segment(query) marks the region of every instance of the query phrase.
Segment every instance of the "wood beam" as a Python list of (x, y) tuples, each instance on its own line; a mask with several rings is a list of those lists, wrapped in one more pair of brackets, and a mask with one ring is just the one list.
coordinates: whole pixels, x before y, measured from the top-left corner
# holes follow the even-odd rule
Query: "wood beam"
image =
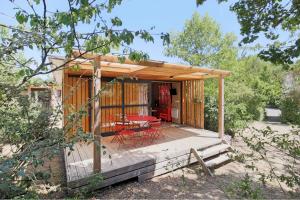
[[(208, 73), (208, 74), (217, 75), (228, 76), (230, 75), (230, 71), (216, 69), (208, 68), (193, 66), (184, 65), (180, 64), (176, 64), (166, 63), (162, 61), (157, 61), (149, 60), (137, 62), (135, 62), (127, 58), (125, 59), (123, 63), (120, 63), (120, 62), (117, 56), (109, 55), (105, 55), (101, 56), (101, 61), (109, 62), (114, 63), (124, 64), (137, 65), (141, 65), (151, 67), (165, 68), (174, 69), (181, 69), (183, 70), (190, 69), (194, 70), (195, 68), (197, 72)], [(81, 56), (82, 57), (88, 59), (93, 59), (98, 56), (95, 54), (91, 53), (87, 53)], [(80, 56), (85, 51), (79, 51), (73, 50), (72, 54), (75, 58)]]
[(93, 126), (94, 130), (93, 131), (94, 141), (93, 162), (93, 169), (94, 173), (97, 173), (101, 172), (101, 115), (100, 98), (99, 93), (100, 95), (101, 87), (101, 71), (100, 60), (100, 56), (99, 56), (94, 59), (94, 121)]
[(218, 80), (218, 128), (219, 136), (222, 140), (224, 136), (224, 77), (220, 76)]
[(204, 129), (204, 116), (205, 102), (205, 98), (204, 94), (205, 95), (204, 91), (205, 87), (204, 86), (204, 80), (200, 80), (200, 96), (201, 100), (200, 109), (200, 128), (203, 129)]

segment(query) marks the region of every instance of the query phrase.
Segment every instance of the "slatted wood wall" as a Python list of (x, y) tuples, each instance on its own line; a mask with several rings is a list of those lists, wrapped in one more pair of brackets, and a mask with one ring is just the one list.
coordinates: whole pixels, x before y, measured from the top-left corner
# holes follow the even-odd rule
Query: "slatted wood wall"
[(148, 98), (149, 88), (148, 83), (141, 83), (125, 82), (124, 85), (124, 101), (125, 111), (125, 115), (148, 115), (149, 97)]
[[(123, 87), (121, 82), (114, 82), (109, 84), (106, 80), (102, 80), (102, 87), (107, 88), (102, 92), (101, 99), (101, 132), (104, 133), (113, 131), (114, 129), (111, 123), (115, 121), (122, 121), (123, 108), (125, 115), (149, 115), (150, 98), (149, 93), (150, 88), (149, 83), (137, 82), (124, 82)], [(87, 103), (92, 96), (93, 84), (91, 77), (82, 77), (65, 74), (64, 79), (63, 95), (64, 107), (64, 123), (70, 123), (74, 126), (70, 131), (74, 133), (77, 128), (82, 126), (84, 132), (91, 132), (92, 120), (92, 111), (91, 106)], [(188, 125), (199, 128), (204, 128), (204, 80), (193, 80), (191, 81), (182, 81), (182, 87), (181, 124)], [(86, 115), (81, 119), (75, 119), (71, 121), (66, 118), (69, 114), (78, 112), (80, 109), (86, 112)], [(124, 94), (122, 94), (122, 88), (124, 88)], [(124, 106), (122, 109), (122, 102), (124, 102)]]
[[(111, 81), (101, 80), (102, 90), (100, 98), (101, 106), (101, 133), (110, 132), (114, 131), (113, 122), (122, 121), (123, 112), (122, 103), (124, 100), (124, 115), (148, 115), (149, 105), (149, 84), (140, 82), (124, 82), (124, 86), (122, 86), (122, 82), (118, 81), (109, 82)], [(72, 125), (71, 133), (74, 134), (76, 129), (82, 126), (84, 132), (90, 132), (92, 124), (92, 113), (91, 108), (87, 101), (92, 97), (93, 84), (91, 76), (82, 76), (65, 74), (64, 79), (63, 99), (64, 103), (64, 124)], [(72, 120), (68, 119), (68, 115), (78, 113), (81, 109), (87, 113), (81, 120), (77, 118)], [(123, 96), (122, 88), (124, 88), (124, 94)]]
[[(124, 86), (122, 86), (122, 82), (112, 82), (102, 81), (102, 85), (105, 89), (101, 96), (101, 121), (102, 133), (114, 131), (113, 123), (117, 121), (122, 121), (123, 112), (122, 107), (122, 103), (124, 100), (124, 115), (148, 115), (149, 98), (148, 97), (148, 83), (128, 82), (124, 82)], [(124, 97), (122, 91), (122, 87), (124, 87)]]
[(192, 80), (190, 81), (182, 81), (182, 124), (187, 125), (189, 125), (198, 128), (203, 128), (204, 126), (204, 80)]
[(103, 133), (112, 131), (112, 122), (115, 121), (120, 121), (121, 119), (122, 107), (122, 86), (120, 82), (115, 82), (111, 83), (108, 81), (103, 81), (102, 79), (101, 83), (102, 87), (102, 92), (100, 97), (101, 101), (100, 100), (101, 106), (101, 132)]
[[(84, 132), (92, 132), (91, 128), (92, 124), (91, 123), (91, 106), (89, 103), (89, 99), (91, 96), (92, 85), (92, 81), (91, 77), (77, 76), (73, 76), (66, 74), (64, 77), (63, 98), (64, 112), (64, 124), (69, 126), (70, 124), (73, 127), (68, 134), (74, 134), (77, 128), (82, 127)], [(82, 111), (83, 115), (81, 118), (79, 112)], [(70, 118), (71, 114), (75, 116), (75, 118)]]

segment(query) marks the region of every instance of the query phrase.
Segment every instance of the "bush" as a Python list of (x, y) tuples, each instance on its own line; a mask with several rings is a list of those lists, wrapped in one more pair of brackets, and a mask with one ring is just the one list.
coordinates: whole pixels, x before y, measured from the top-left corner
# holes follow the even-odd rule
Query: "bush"
[(244, 178), (242, 180), (234, 182), (231, 184), (226, 188), (226, 192), (229, 197), (233, 199), (241, 199), (239, 198), (246, 199), (263, 199), (262, 191), (259, 187), (255, 186), (255, 184), (250, 178), (248, 174), (246, 174)]
[(205, 112), (204, 110), (205, 116), (205, 122), (204, 120), (205, 129), (209, 130), (214, 131), (216, 132), (218, 129), (218, 107), (216, 98), (211, 96), (206, 96), (205, 99)]
[(300, 125), (300, 108), (297, 102), (294, 98), (290, 97), (285, 97), (281, 102), (280, 108), (282, 113), (281, 114), (281, 121), (284, 123), (290, 123)]
[[(276, 66), (266, 62), (264, 62), (254, 56), (250, 56), (238, 60), (237, 64), (233, 65), (231, 70), (233, 75), (225, 79), (225, 133), (229, 134), (233, 136), (238, 129), (245, 128), (249, 122), (256, 120), (260, 121), (264, 119), (264, 108), (268, 105), (275, 107), (279, 107), (282, 90), (281, 82), (282, 74), (282, 70), (280, 66)], [(218, 114), (217, 89), (218, 87), (217, 80), (205, 80), (205, 128), (214, 131), (218, 130)]]
[[(224, 121), (225, 129), (225, 133), (234, 136), (234, 134), (238, 129), (245, 128), (248, 122), (254, 120), (261, 120), (263, 117), (263, 111), (266, 104), (262, 97), (250, 87), (243, 83), (237, 84), (233, 79), (228, 79), (225, 83), (225, 123)], [(211, 81), (207, 81), (206, 85), (208, 89), (206, 93), (205, 102), (205, 129), (216, 131), (218, 130), (218, 101), (216, 95), (214, 92), (216, 87), (215, 83)]]

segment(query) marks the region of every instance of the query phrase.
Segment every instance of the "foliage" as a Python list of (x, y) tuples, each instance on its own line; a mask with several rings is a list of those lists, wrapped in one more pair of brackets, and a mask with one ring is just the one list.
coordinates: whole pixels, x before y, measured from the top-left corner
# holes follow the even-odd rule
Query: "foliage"
[(294, 69), (290, 71), (285, 75), (284, 88), (284, 94), (282, 97), (280, 106), (281, 112), (281, 118), (282, 122), (287, 123), (297, 124), (300, 125), (300, 81), (300, 76), (299, 63), (298, 63), (294, 65)]
[[(33, 198), (36, 193), (32, 187), (36, 180), (46, 181), (49, 177), (40, 170), (46, 159), (50, 159), (59, 154), (63, 147), (73, 149), (73, 145), (78, 141), (89, 141), (97, 143), (90, 134), (84, 133), (81, 124), (81, 120), (86, 114), (85, 104), (80, 111), (69, 113), (63, 126), (60, 126), (62, 110), (59, 104), (56, 108), (46, 109), (40, 104), (31, 99), (27, 94), (27, 87), (31, 84), (37, 85), (44, 84), (34, 78), (63, 69), (72, 61), (90, 52), (107, 54), (117, 47), (120, 51), (120, 61), (126, 56), (136, 61), (147, 59), (148, 55), (128, 47), (136, 38), (140, 38), (146, 42), (154, 42), (152, 34), (144, 29), (136, 30), (129, 30), (124, 27), (121, 19), (111, 14), (113, 8), (121, 4), (122, 0), (95, 1), (91, 0), (66, 0), (62, 2), (67, 5), (67, 9), (61, 9), (60, 4), (54, 5), (52, 1), (37, 0), (24, 2), (21, 6), (17, 6), (13, 1), (9, 1), (15, 8), (16, 26), (1, 23), (0, 41), (0, 117), (0, 147), (1, 152), (0, 159), (0, 198), (29, 197)], [(48, 56), (55, 53), (64, 54), (69, 58), (62, 65), (50, 67), (52, 63), (47, 61)], [(169, 38), (168, 34), (160, 33), (163, 43), (168, 43)], [(74, 137), (66, 139), (66, 133), (73, 130), (76, 126)], [(104, 89), (90, 99), (90, 104), (97, 100)], [(72, 55), (73, 48), (78, 49), (79, 55)], [(9, 146), (8, 155), (1, 151)], [(38, 59), (31, 57), (31, 53), (35, 54)], [(28, 56), (24, 56), (26, 50)], [(84, 29), (79, 27), (84, 25)], [(27, 196), (33, 194), (34, 196)]]
[(284, 94), (281, 99), (280, 107), (281, 111), (281, 118), (282, 122), (287, 123), (297, 124), (300, 125), (300, 64), (299, 62), (294, 65), (293, 64), (293, 69), (286, 73), (284, 77)]
[[(187, 21), (183, 31), (171, 36), (170, 46), (166, 50), (166, 55), (178, 57), (192, 65), (207, 65), (223, 69), (232, 71), (231, 76), (225, 79), (225, 132), (232, 134), (238, 129), (245, 127), (250, 120), (263, 120), (264, 108), (267, 104), (278, 108), (282, 92), (281, 88), (282, 70), (280, 66), (276, 66), (261, 60), (255, 56), (245, 56), (238, 58), (237, 53), (237, 49), (234, 45), (235, 37), (231, 34), (227, 34), (223, 37), (219, 26), (209, 16), (201, 17), (197, 14), (194, 14), (191, 20)], [(216, 131), (217, 129), (217, 90), (218, 86), (216, 80), (212, 80), (206, 79), (205, 84), (205, 128)]]
[[(281, 133), (273, 130), (269, 127), (265, 127), (267, 128), (261, 130), (254, 128), (249, 128), (246, 130), (242, 130), (239, 135), (246, 144), (249, 149), (245, 152), (238, 155), (238, 160), (244, 161), (246, 167), (254, 171), (258, 172), (259, 179), (264, 185), (269, 181), (275, 180), (279, 185), (284, 193), (283, 184), (287, 186), (290, 190), (296, 192), (300, 187), (300, 174), (299, 170), (300, 146), (300, 129), (296, 127), (289, 132), (285, 133)], [(263, 170), (259, 169), (255, 163), (264, 162), (266, 167)], [(284, 167), (282, 170), (281, 166), (277, 163), (281, 163)], [(270, 156), (272, 153), (277, 155), (274, 157)]]
[(232, 68), (232, 76), (225, 80), (225, 118), (226, 128), (232, 131), (245, 127), (247, 123), (253, 120), (262, 120), (264, 117), (264, 109), (267, 105), (278, 108), (282, 94), (282, 70), (279, 66), (275, 66), (269, 63), (263, 61), (254, 56), (250, 56), (248, 57), (240, 58), (237, 63), (237, 65)]
[[(54, 53), (65, 53), (67, 57), (71, 57), (73, 48), (80, 50), (80, 57), (89, 52), (94, 52), (102, 54), (106, 54), (116, 47), (123, 47), (119, 50), (124, 54), (127, 54), (131, 58), (138, 61), (148, 57), (144, 53), (133, 49), (128, 46), (138, 37), (147, 42), (153, 42), (154, 39), (148, 31), (143, 29), (137, 30), (129, 30), (122, 26), (122, 20), (115, 16), (111, 16), (111, 12), (114, 7), (121, 4), (122, 0), (97, 1), (91, 0), (66, 0), (62, 2), (67, 4), (67, 10), (62, 10), (58, 7), (56, 12), (52, 12), (48, 7), (53, 4), (44, 0), (42, 1), (27, 1), (28, 5), (20, 6), (15, 7), (15, 17), (20, 26), (13, 26), (2, 24), (0, 25), (9, 29), (11, 37), (3, 37), (0, 52), (1, 57), (11, 56), (18, 52), (36, 50), (40, 52), (41, 60), (35, 60), (36, 65), (33, 67), (26, 61), (34, 61), (34, 58), (28, 58), (23, 64), (24, 68), (19, 71), (23, 78), (22, 84), (36, 75), (48, 74), (56, 70), (60, 70), (77, 57), (71, 59), (65, 63), (50, 70), (51, 63), (47, 62), (47, 57)], [(169, 39), (169, 35), (162, 33), (159, 35), (165, 44)], [(85, 25), (84, 31), (78, 26)]]
[(94, 192), (93, 191), (98, 188), (97, 187), (103, 180), (103, 176), (100, 174), (96, 174), (90, 177), (89, 176), (88, 184), (79, 188), (75, 189), (72, 189), (75, 191), (73, 191), (71, 196), (77, 199), (85, 199), (93, 197), (93, 195), (96, 193)]
[(262, 192), (260, 188), (254, 186), (254, 182), (253, 182), (248, 174), (246, 174), (244, 178), (242, 180), (234, 182), (228, 186), (226, 188), (226, 192), (229, 196), (230, 198), (235, 199), (243, 198), (248, 199), (263, 199), (263, 197)]
[(281, 121), (284, 123), (289, 123), (296, 124), (300, 125), (300, 107), (298, 103), (291, 97), (285, 97), (281, 102), (280, 108), (281, 110)]
[(170, 46), (166, 49), (165, 54), (168, 56), (174, 56), (179, 57), (186, 62), (192, 65), (203, 66), (208, 66), (219, 67), (222, 61), (226, 61), (230, 60), (236, 56), (237, 51), (233, 44), (236, 38), (232, 33), (227, 34), (223, 36), (219, 26), (214, 20), (207, 15), (201, 17), (196, 11), (190, 20), (186, 21), (184, 28), (184, 31), (176, 33), (171, 34), (171, 41)]
[[(257, 1), (252, 1), (238, 0), (229, 8), (236, 13), (238, 20), (241, 26), (241, 33), (244, 37), (241, 42), (241, 44), (245, 44), (252, 43), (259, 38), (262, 38), (269, 43), (266, 48), (260, 51), (259, 57), (265, 60), (273, 62), (275, 64), (282, 64), (287, 66), (295, 62), (295, 58), (300, 57), (300, 36), (299, 38), (300, 12), (299, 1), (296, 0), (292, 1), (285, 1), (281, 0), (277, 1), (273, 0)], [(197, 5), (203, 4), (206, 0), (197, 0)], [(289, 35), (288, 39), (282, 39), (284, 38), (279, 36), (284, 34)], [(218, 0), (218, 2), (225, 2), (228, 0)]]
[(204, 115), (205, 113), (204, 120), (205, 129), (215, 131), (217, 131), (218, 125), (218, 117), (217, 113), (218, 113), (217, 101), (216, 97), (205, 96), (205, 108)]

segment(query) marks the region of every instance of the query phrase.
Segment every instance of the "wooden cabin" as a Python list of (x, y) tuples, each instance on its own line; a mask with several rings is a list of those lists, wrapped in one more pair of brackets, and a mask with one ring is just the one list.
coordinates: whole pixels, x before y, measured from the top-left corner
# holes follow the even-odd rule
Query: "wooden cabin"
[[(91, 177), (100, 172), (104, 178), (96, 187), (103, 187), (132, 178), (143, 180), (153, 177), (198, 161), (198, 157), (207, 166), (213, 165), (215, 160), (210, 158), (219, 156), (219, 160), (226, 160), (223, 154), (228, 151), (229, 145), (223, 140), (224, 130), (224, 79), (230, 75), (229, 71), (177, 64), (151, 60), (136, 62), (126, 59), (121, 63), (117, 56), (107, 55), (102, 56), (95, 54), (73, 51), (73, 58), (48, 57), (54, 67), (60, 66), (66, 63), (66, 67), (62, 70), (56, 71), (53, 74), (56, 83), (61, 86), (62, 95), (61, 100), (64, 107), (64, 120), (62, 124), (66, 125), (68, 113), (85, 110), (87, 114), (81, 119), (75, 122), (82, 127), (84, 132), (92, 132), (95, 138), (105, 149), (91, 143), (79, 143), (75, 145), (75, 150), (71, 152), (66, 148), (65, 153), (65, 162), (68, 185), (73, 188), (87, 185)], [(163, 120), (162, 132), (164, 137), (149, 144), (142, 144), (135, 146), (121, 145), (111, 141), (116, 133), (114, 127), (115, 121), (119, 121), (130, 115), (154, 116)], [(204, 113), (205, 79), (218, 79), (219, 108), (218, 113), (218, 134), (204, 129)], [(196, 150), (200, 155), (191, 155), (191, 149)], [(96, 94), (100, 94), (96, 101), (91, 101)], [(70, 134), (78, 127), (74, 124)]]

